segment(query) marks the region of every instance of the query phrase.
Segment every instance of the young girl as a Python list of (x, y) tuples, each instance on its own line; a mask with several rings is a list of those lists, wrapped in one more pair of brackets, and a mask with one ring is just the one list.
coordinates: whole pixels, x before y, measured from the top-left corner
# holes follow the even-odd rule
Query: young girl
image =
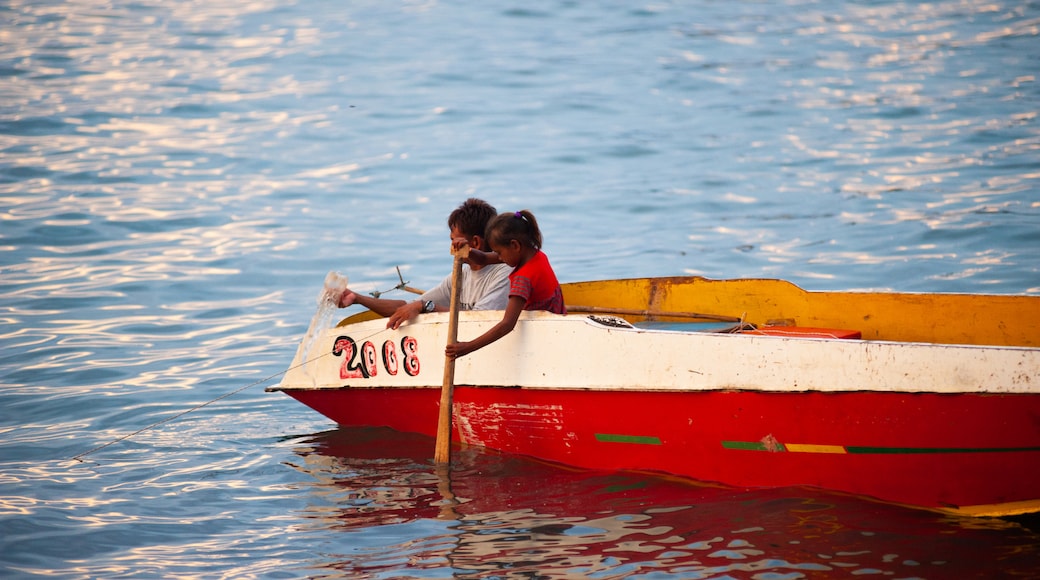
[(496, 263), (503, 262), (514, 268), (510, 276), (509, 300), (502, 320), (482, 335), (471, 341), (454, 343), (446, 347), (446, 356), (453, 358), (458, 358), (490, 344), (511, 332), (523, 310), (546, 310), (559, 314), (566, 314), (562, 291), (546, 255), (541, 251), (542, 237), (534, 216), (530, 211), (524, 210), (513, 213), (498, 214), (488, 225), (485, 238), (494, 252), (488, 253), (470, 249), (469, 260), (479, 263)]

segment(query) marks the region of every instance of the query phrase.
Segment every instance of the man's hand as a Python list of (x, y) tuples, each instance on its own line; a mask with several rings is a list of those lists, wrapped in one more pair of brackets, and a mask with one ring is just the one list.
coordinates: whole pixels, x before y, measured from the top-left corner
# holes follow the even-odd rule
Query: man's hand
[(343, 292), (340, 296), (337, 305), (341, 308), (345, 308), (355, 303), (357, 297), (355, 293), (348, 288), (343, 290)]
[(396, 330), (404, 323), (421, 313), (422, 305), (422, 301), (415, 301), (405, 304), (397, 308), (389, 318), (387, 323), (386, 328)]

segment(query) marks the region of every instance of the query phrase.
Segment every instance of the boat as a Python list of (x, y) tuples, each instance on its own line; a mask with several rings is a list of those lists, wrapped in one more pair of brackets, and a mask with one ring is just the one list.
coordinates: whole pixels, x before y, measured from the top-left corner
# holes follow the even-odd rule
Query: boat
[[(513, 333), (455, 362), (451, 440), (583, 468), (658, 472), (743, 488), (811, 486), (914, 507), (970, 516), (1005, 516), (1040, 512), (1040, 296), (979, 294), (807, 291), (787, 281), (766, 279), (711, 280), (700, 276), (592, 281), (562, 284), (568, 315), (524, 311)], [(302, 342), (280, 384), (267, 390), (283, 392), (345, 427), (388, 427), (400, 431), (435, 436), (445, 365), (444, 348), (452, 321), (449, 313), (426, 313), (395, 330), (386, 329), (385, 320), (365, 310)], [(501, 319), (501, 311), (458, 312), (458, 339), (474, 338)]]

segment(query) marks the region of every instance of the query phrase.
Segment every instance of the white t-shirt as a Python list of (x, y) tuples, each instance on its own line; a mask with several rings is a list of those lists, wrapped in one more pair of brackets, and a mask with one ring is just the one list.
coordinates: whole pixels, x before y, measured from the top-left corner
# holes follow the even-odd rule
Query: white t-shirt
[[(471, 270), (468, 264), (464, 264), (461, 274), (460, 310), (505, 310), (507, 304), (510, 284), (509, 278), (512, 268), (505, 263), (488, 265), (477, 270)], [(451, 275), (450, 274), (441, 283), (421, 296), (422, 301), (431, 301), (440, 306), (450, 309), (451, 297)]]

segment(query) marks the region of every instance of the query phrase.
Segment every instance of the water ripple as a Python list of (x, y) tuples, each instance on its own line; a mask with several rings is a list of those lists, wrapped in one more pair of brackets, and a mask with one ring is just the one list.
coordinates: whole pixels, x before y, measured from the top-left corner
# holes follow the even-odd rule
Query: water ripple
[(1037, 4), (943, 0), (926, 3), (661, 3), (635, 8), (538, 2), (520, 9), (481, 3), (293, 2), (42, 0), (7, 3), (0, 42), (0, 571), (13, 576), (106, 577), (385, 577), (406, 576), (783, 577), (884, 574), (941, 578), (953, 570), (1036, 574), (1036, 534), (998, 520), (989, 527), (799, 490), (745, 493), (622, 474), (578, 473), (470, 450), (448, 480), (428, 466), (429, 442), (376, 431), (322, 433), (326, 420), (288, 398), (261, 393), (292, 360), (326, 271), (343, 270), (362, 291), (388, 290), (403, 276), (413, 287), (430, 288), (448, 272), (446, 215), (466, 196), (484, 197), (503, 210), (531, 208), (539, 218), (555, 270), (564, 281), (639, 276), (781, 277), (814, 289), (1040, 293), (1037, 183), (1040, 135), (1035, 47), (1040, 21)]

